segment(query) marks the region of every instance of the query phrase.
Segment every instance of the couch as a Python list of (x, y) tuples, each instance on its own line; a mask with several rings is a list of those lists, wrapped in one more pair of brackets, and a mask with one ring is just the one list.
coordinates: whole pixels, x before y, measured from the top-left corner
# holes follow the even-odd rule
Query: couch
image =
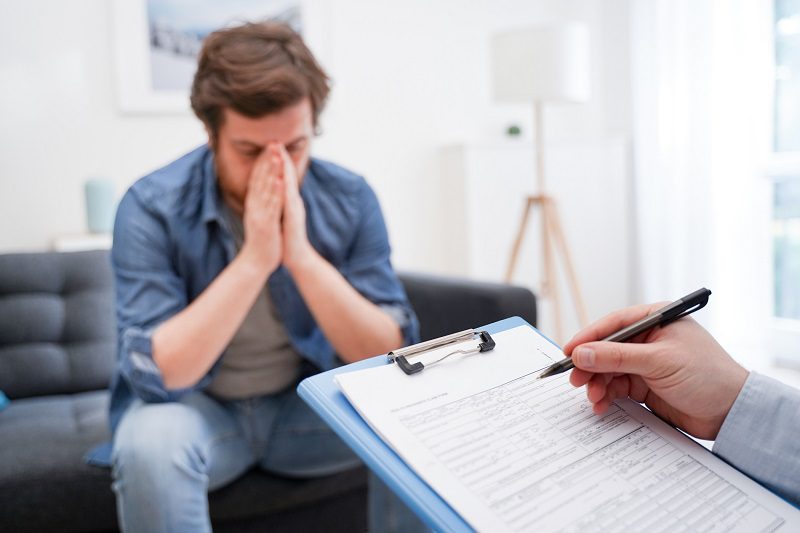
[[(0, 414), (0, 531), (113, 531), (117, 530), (115, 503), (109, 470), (87, 465), (82, 458), (91, 447), (110, 438), (107, 422), (108, 386), (116, 351), (112, 278), (107, 251), (65, 253), (49, 252), (0, 255), (0, 388), (12, 401)], [(217, 531), (362, 531), (366, 529), (366, 471), (361, 467), (335, 475), (311, 480), (288, 479), (253, 470), (235, 482), (209, 495), (211, 519)], [(535, 296), (525, 288), (406, 273), (400, 275), (420, 320), (423, 340), (517, 315), (534, 324), (537, 317)]]

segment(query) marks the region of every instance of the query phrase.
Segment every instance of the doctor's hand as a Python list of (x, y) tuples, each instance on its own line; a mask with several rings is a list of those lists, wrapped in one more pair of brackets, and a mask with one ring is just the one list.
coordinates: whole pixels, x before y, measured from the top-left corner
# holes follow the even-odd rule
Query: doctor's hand
[(266, 147), (259, 156), (252, 169), (244, 202), (243, 222), (244, 230), (244, 241), (240, 253), (249, 259), (258, 271), (268, 276), (277, 269), (282, 259), (282, 245), (281, 216), (284, 208), (285, 186), (282, 161), (275, 147)]
[(714, 439), (745, 382), (749, 372), (731, 358), (709, 333), (691, 318), (685, 317), (663, 328), (659, 327), (644, 333), (626, 343), (604, 342), (599, 340), (641, 319), (665, 305), (661, 304), (635, 306), (614, 312), (577, 333), (564, 347), (564, 354), (571, 354), (575, 366), (569, 380), (576, 387), (587, 384), (587, 396), (596, 413), (604, 413), (615, 399), (629, 397), (638, 402), (643, 403), (662, 418), (698, 438)]

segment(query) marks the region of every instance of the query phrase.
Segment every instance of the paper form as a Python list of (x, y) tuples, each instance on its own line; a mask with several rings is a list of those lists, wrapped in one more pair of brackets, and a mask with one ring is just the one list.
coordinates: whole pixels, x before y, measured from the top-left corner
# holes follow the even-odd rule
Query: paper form
[[(543, 380), (535, 380), (540, 370), (563, 357), (560, 350), (529, 327), (518, 327), (493, 336), (498, 346), (490, 353), (451, 357), (412, 376), (405, 375), (395, 364), (337, 375), (336, 379), (343, 392), (372, 428), (466, 521), (479, 531), (800, 531), (800, 512), (734, 469), (636, 403), (620, 401), (602, 416), (594, 415), (582, 389), (574, 389), (568, 382), (568, 373)], [(455, 349), (451, 345), (411, 360), (432, 361)]]

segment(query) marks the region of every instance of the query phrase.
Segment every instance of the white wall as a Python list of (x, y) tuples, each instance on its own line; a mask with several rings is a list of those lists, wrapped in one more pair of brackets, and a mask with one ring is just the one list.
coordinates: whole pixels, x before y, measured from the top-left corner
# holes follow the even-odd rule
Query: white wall
[(203, 140), (203, 130), (190, 115), (154, 116), (123, 116), (117, 111), (114, 86), (110, 2), (95, 0), (63, 2), (56, 0), (35, 0), (28, 2), (0, 2), (0, 171), (0, 250), (45, 249), (54, 236), (85, 231), (83, 181), (92, 176), (111, 178), (116, 182), (120, 193), (137, 177), (161, 165)]
[[(501, 106), (492, 101), (489, 76), (489, 36), (497, 29), (563, 20), (583, 20), (589, 25), (593, 44), (592, 101), (587, 105), (547, 109), (547, 139), (630, 138), (628, 34), (628, 0), (449, 0), (392, 2), (388, 0), (308, 0), (305, 11), (310, 44), (335, 81), (329, 109), (323, 117), (324, 134), (317, 142), (316, 153), (350, 167), (368, 177), (382, 200), (395, 250), (395, 263), (402, 268), (447, 272), (447, 260), (442, 245), (448, 234), (447, 216), (438, 208), (444, 196), (439, 157), (441, 147), (455, 143), (498, 140), (507, 123), (517, 122), (530, 132), (530, 106)], [(44, 249), (56, 235), (81, 232), (85, 229), (82, 182), (92, 176), (113, 178), (120, 194), (132, 181), (203, 141), (201, 125), (189, 113), (157, 116), (122, 115), (116, 108), (110, 1), (100, 0), (0, 2), (0, 250)], [(601, 219), (591, 226), (601, 237), (605, 229)], [(567, 223), (567, 233), (577, 231)]]
[(522, 123), (524, 130), (531, 131), (532, 106), (494, 104), (490, 84), (489, 39), (493, 30), (564, 20), (582, 20), (588, 24), (593, 38), (593, 99), (588, 105), (553, 107), (547, 110), (547, 139), (630, 136), (630, 126), (627, 0), (557, 0), (521, 1), (409, 0), (401, 3), (380, 0), (376, 1), (330, 0), (330, 48), (319, 52), (337, 82), (331, 104), (323, 123), (325, 134), (318, 144), (318, 153), (340, 160), (368, 176), (379, 192), (390, 225), (398, 266), (447, 271), (447, 261), (441, 248), (449, 228), (439, 206), (446, 193), (442, 188), (439, 153), (442, 146), (479, 140), (498, 140), (508, 123)]

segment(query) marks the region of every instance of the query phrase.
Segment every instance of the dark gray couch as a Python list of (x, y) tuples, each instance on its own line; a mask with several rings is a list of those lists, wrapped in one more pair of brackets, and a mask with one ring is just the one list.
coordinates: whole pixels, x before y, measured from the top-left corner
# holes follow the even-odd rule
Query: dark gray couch
[[(110, 438), (107, 426), (108, 384), (116, 352), (112, 281), (107, 252), (99, 252), (10, 254), (0, 255), (0, 388), (13, 401), (0, 415), (0, 531), (110, 531), (116, 529), (115, 505), (108, 470), (84, 464), (83, 455), (94, 445)], [(215, 529), (222, 531), (362, 531), (366, 529), (366, 473), (362, 467), (336, 475), (310, 480), (285, 479), (254, 470), (231, 485), (210, 494), (210, 507)], [(420, 320), (423, 340), (517, 315), (535, 324), (536, 306), (533, 294), (524, 288), (410, 274), (400, 275)]]

